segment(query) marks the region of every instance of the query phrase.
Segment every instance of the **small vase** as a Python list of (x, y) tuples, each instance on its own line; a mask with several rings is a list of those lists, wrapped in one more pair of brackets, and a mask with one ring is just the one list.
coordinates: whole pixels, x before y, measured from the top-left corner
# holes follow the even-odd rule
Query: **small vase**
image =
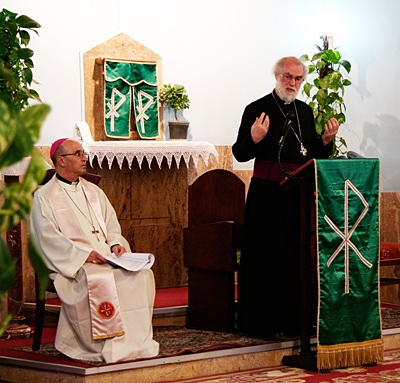
[(189, 125), (189, 122), (173, 121), (168, 121), (170, 139), (173, 140), (186, 140), (187, 138), (188, 129)]

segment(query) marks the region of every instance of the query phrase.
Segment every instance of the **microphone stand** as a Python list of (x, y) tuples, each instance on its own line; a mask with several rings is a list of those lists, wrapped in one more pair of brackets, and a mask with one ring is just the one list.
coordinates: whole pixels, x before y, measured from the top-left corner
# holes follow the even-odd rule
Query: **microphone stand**
[(286, 119), (285, 125), (283, 130), (283, 134), (279, 142), (279, 146), (278, 150), (277, 159), (278, 164), (283, 175), (287, 177), (286, 178), (294, 179), (295, 177), (292, 176), (284, 170), (281, 164), (281, 158), (280, 160), (281, 154), (281, 153), (284, 143), (285, 140), (289, 130), (292, 124), (292, 122), (290, 119)]

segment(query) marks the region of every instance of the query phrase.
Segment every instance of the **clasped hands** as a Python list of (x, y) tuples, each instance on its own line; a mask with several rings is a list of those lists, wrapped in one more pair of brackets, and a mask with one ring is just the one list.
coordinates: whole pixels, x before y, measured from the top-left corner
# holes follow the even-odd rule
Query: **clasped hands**
[[(268, 133), (270, 121), (269, 116), (262, 112), (259, 118), (257, 117), (251, 128), (251, 135), (252, 139), (255, 144), (259, 143), (266, 135)], [(339, 128), (339, 124), (336, 118), (331, 118), (325, 126), (324, 133), (321, 138), (322, 138), (323, 145), (328, 145), (333, 139), (336, 135)]]
[[(106, 262), (106, 258), (95, 250), (92, 250), (87, 259), (86, 262), (87, 263), (101, 264)], [(126, 248), (120, 245), (114, 245), (112, 248), (113, 253), (118, 257), (125, 253), (126, 253)]]

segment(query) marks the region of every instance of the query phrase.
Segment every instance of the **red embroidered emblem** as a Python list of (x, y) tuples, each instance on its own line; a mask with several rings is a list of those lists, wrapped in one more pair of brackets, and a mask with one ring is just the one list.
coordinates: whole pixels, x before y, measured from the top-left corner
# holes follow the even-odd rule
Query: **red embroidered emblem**
[(106, 301), (101, 303), (100, 303), (97, 308), (97, 311), (100, 317), (101, 317), (104, 319), (110, 319), (114, 316), (115, 312), (115, 308), (110, 302)]

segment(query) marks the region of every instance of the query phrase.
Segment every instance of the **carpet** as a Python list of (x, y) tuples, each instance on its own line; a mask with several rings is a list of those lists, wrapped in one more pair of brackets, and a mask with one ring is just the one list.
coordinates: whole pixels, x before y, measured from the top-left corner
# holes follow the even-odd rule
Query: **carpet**
[[(160, 345), (160, 350), (159, 354), (156, 358), (168, 357), (178, 355), (202, 352), (247, 346), (268, 343), (260, 338), (255, 338), (232, 333), (199, 330), (180, 327), (155, 327), (153, 337)], [(70, 359), (55, 349), (54, 343), (42, 344), (39, 351), (32, 351), (31, 346), (16, 347), (13, 349), (28, 352), (35, 353), (40, 355), (66, 359)], [(104, 365), (104, 362), (99, 362), (79, 361), (86, 364), (95, 366)]]
[(334, 370), (327, 373), (315, 373), (297, 368), (281, 366), (268, 368), (261, 368), (239, 372), (216, 375), (200, 378), (186, 379), (175, 381), (170, 381), (156, 382), (160, 383), (174, 382), (185, 383), (260, 383), (264, 382), (269, 383), (363, 383), (391, 383), (400, 382), (400, 350), (392, 350), (384, 352), (384, 361), (376, 366), (365, 366)]
[[(160, 288), (156, 289), (156, 292), (154, 305), (154, 309), (184, 306), (188, 306), (188, 286), (180, 286), (182, 287)], [(46, 299), (46, 305), (52, 305), (56, 306), (61, 307), (61, 302), (59, 298)], [(34, 304), (34, 302), (29, 302), (30, 306)]]
[[(241, 347), (270, 343), (260, 338), (250, 337), (236, 333), (232, 333), (209, 331), (198, 330), (181, 327), (154, 327), (154, 338), (160, 345), (160, 352), (158, 358), (167, 357), (185, 354)], [(398, 306), (384, 305), (381, 310), (382, 316), (382, 325), (383, 329), (400, 327), (400, 309)], [(48, 343), (42, 344), (40, 350), (35, 352), (31, 351), (31, 340), (29, 346), (15, 347), (14, 350), (22, 351), (30, 353), (35, 353), (39, 355), (71, 360), (56, 350), (53, 343)], [(93, 366), (105, 365), (104, 363), (98, 362), (79, 361), (82, 363)]]

